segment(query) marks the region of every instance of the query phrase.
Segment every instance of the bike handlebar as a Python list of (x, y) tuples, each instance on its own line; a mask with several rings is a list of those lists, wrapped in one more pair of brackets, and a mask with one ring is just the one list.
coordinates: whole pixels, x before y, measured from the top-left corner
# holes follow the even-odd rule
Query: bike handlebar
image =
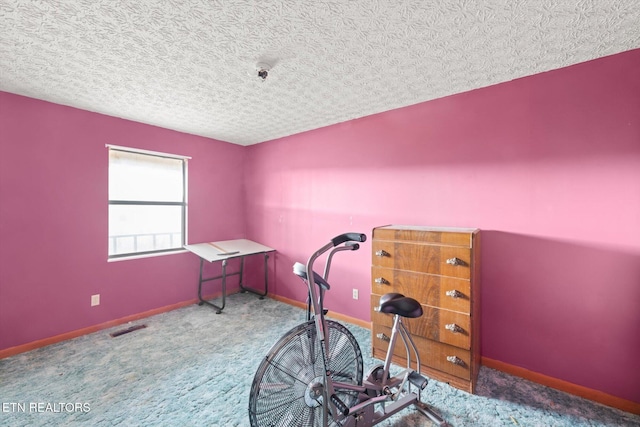
[[(329, 268), (331, 263), (331, 259), (335, 252), (347, 250), (353, 251), (358, 250), (360, 246), (358, 242), (366, 242), (366, 235), (361, 233), (345, 233), (335, 237), (329, 242), (312, 254), (305, 266), (297, 262), (294, 266), (294, 273), (307, 281), (309, 287), (310, 301), (313, 301), (314, 307), (314, 311), (318, 313), (316, 305), (316, 294), (312, 283), (315, 283), (325, 290), (329, 290), (329, 285), (326, 281), (328, 277)], [(313, 269), (313, 265), (316, 259), (330, 250), (325, 267), (324, 277), (319, 276)], [(340, 246), (343, 242), (345, 246)], [(313, 276), (313, 280), (309, 279)]]
[(346, 233), (335, 237), (331, 240), (334, 247), (346, 242), (351, 242), (349, 241), (358, 242), (366, 242), (366, 235), (361, 233)]

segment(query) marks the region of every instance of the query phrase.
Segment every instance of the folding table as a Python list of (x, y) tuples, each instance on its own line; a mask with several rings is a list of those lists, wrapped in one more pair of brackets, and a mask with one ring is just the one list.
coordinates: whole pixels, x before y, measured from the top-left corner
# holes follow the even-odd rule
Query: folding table
[[(247, 291), (259, 295), (261, 300), (267, 295), (268, 287), (268, 263), (269, 253), (275, 252), (275, 249), (271, 248), (250, 240), (244, 239), (220, 241), (185, 245), (184, 248), (200, 257), (200, 269), (198, 291), (198, 295), (199, 305), (206, 304), (215, 308), (217, 314), (220, 314), (225, 307), (226, 299), (226, 280), (228, 276), (239, 275), (240, 287), (241, 291)], [(249, 288), (244, 286), (243, 281), (243, 275), (245, 256), (264, 254), (264, 291)], [(222, 301), (221, 306), (219, 306), (202, 298), (202, 283), (208, 281), (217, 280), (222, 279)], [(211, 262), (222, 262), (222, 274), (218, 276), (205, 278), (203, 276), (204, 261)], [(227, 260), (240, 257), (241, 259), (240, 270), (232, 273), (227, 273)]]

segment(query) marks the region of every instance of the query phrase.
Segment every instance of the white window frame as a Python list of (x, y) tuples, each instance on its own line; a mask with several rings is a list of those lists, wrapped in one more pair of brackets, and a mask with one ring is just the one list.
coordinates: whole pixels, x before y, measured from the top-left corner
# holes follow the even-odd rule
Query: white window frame
[[(133, 148), (107, 144), (108, 151), (113, 150), (173, 159), (182, 160), (182, 181), (183, 187), (182, 196), (182, 201), (178, 202), (152, 201), (120, 200), (113, 200), (109, 198), (108, 202), (108, 206), (119, 205), (144, 206), (181, 206), (181, 241), (179, 247), (146, 251), (138, 251), (115, 254), (108, 254), (108, 261), (115, 261), (119, 260), (140, 258), (178, 253), (185, 251), (184, 246), (187, 241), (187, 216), (188, 164), (187, 160), (191, 159), (191, 157), (161, 152)], [(108, 236), (108, 244), (111, 245), (111, 236)]]

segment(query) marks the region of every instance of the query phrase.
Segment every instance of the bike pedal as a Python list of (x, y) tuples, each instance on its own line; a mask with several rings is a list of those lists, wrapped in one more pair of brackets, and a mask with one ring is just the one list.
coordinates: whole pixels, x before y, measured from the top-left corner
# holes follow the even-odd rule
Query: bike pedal
[(408, 379), (410, 383), (422, 390), (426, 387), (428, 383), (428, 379), (420, 374), (414, 371), (409, 374)]

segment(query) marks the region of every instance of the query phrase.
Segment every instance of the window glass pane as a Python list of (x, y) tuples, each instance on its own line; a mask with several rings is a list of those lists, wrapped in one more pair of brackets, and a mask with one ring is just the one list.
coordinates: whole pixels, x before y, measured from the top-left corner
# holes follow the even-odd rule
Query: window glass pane
[(109, 154), (109, 200), (179, 202), (183, 201), (183, 160), (110, 149)]
[(113, 205), (109, 205), (109, 256), (113, 255), (182, 248), (182, 206)]

